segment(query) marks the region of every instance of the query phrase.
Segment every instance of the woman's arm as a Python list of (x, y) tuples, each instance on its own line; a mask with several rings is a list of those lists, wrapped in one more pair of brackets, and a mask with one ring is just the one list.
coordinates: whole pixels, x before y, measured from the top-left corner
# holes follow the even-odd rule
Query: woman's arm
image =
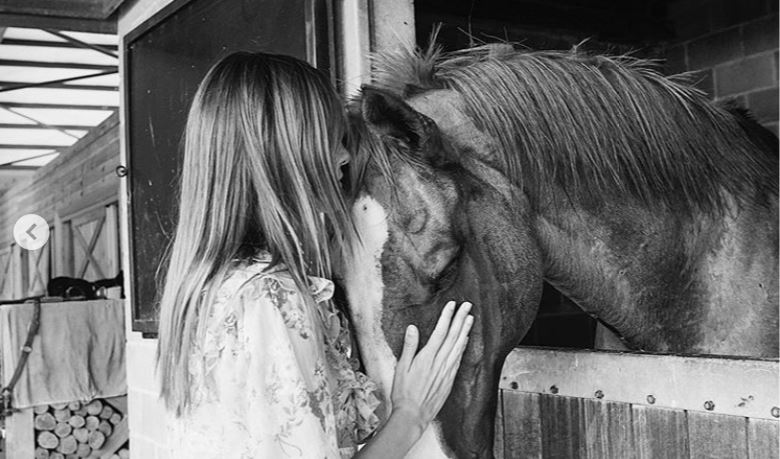
[(403, 458), (416, 442), (442, 407), (450, 392), (468, 340), (468, 334), (473, 323), (473, 317), (468, 314), (471, 308), (471, 303), (463, 303), (455, 315), (455, 302), (449, 302), (444, 308), (435, 328), (426, 346), (415, 356), (419, 340), (418, 330), (412, 324), (407, 328), (402, 354), (398, 361), (391, 394), (392, 410), (389, 419), (355, 457), (362, 459), (380, 458), (384, 459)]

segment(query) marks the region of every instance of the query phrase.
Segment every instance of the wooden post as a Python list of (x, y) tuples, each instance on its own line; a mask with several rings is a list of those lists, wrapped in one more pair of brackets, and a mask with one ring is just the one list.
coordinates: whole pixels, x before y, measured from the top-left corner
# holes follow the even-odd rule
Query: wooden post
[(344, 95), (348, 97), (354, 96), (360, 88), (361, 84), (369, 82), (370, 65), (369, 58), (371, 47), (371, 39), (369, 21), (369, 0), (342, 0), (341, 5), (339, 23), (340, 36), (337, 40), (341, 56), (343, 88)]
[(54, 217), (54, 232), (52, 240), (52, 260), (53, 264), (52, 269), (52, 277), (62, 276), (66, 275), (64, 268), (64, 224), (58, 212), (55, 212)]
[(25, 278), (24, 260), (23, 255), (25, 251), (17, 244), (12, 245), (12, 252), (11, 254), (12, 258), (11, 271), (10, 273), (13, 285), (12, 292), (12, 298), (21, 298), (24, 294), (26, 285), (24, 280)]
[(414, 4), (413, 0), (372, 0), (371, 11), (372, 51), (381, 51), (392, 50), (402, 46), (415, 46), (415, 33)]
[(120, 269), (120, 256), (118, 226), (118, 211), (116, 202), (106, 206), (106, 219), (105, 223), (106, 239), (106, 272), (103, 274), (108, 277), (113, 277), (117, 275)]

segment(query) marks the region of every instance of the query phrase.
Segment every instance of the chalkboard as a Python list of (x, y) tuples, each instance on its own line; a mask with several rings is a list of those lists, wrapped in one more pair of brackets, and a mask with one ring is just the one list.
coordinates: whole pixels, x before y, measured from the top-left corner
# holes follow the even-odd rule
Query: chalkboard
[(177, 185), (182, 157), (182, 135), (187, 113), (198, 84), (213, 63), (233, 51), (261, 51), (294, 56), (330, 72), (332, 47), (330, 0), (181, 0), (174, 2), (127, 35), (124, 40), (125, 66), (125, 129), (129, 174), (129, 188), (131, 279), (133, 295), (133, 330), (152, 336), (157, 333), (158, 270), (164, 272), (160, 265), (174, 231), (177, 212)]

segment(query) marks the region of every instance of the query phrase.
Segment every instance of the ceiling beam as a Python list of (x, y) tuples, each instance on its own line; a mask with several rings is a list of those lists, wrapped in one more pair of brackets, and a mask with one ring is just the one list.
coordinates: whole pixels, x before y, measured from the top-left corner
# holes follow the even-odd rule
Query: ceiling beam
[[(11, 38), (6, 38), (2, 40), (2, 44), (7, 45), (29, 46), (59, 48), (81, 49), (82, 47), (73, 43), (67, 42), (60, 42), (40, 40), (19, 39)], [(102, 48), (113, 51), (118, 51), (118, 45), (103, 44), (98, 45)]]
[[(23, 175), (26, 176), (31, 172), (37, 170), (40, 166), (23, 166), (3, 165), (5, 166), (0, 166), (0, 170), (5, 171), (23, 172), (30, 171)], [(6, 175), (2, 175), (1, 177), (6, 177)]]
[(0, 59), (0, 66), (32, 67), (41, 68), (58, 68), (75, 69), (96, 70), (109, 72), (110, 71), (117, 71), (117, 66), (68, 62), (52, 62), (32, 61), (5, 59)]
[(75, 130), (88, 131), (97, 126), (78, 125), (56, 124), (45, 125), (27, 124), (0, 123), (0, 129), (14, 129), (37, 130), (41, 130), (45, 131), (52, 130)]
[(7, 13), (36, 15), (41, 16), (52, 16), (97, 19), (105, 19), (112, 15), (114, 12), (124, 0), (4, 0), (0, 5), (0, 12)]
[(117, 73), (116, 71), (108, 71), (106, 72), (102, 72), (54, 80), (38, 82), (31, 82), (21, 83), (0, 88), (0, 92), (9, 92), (7, 91), (39, 87), (47, 87), (54, 84), (59, 84), (91, 78)]
[[(56, 150), (63, 147), (67, 147), (70, 145), (52, 145), (16, 144), (0, 143), (0, 150), (6, 149), (23, 150)], [(0, 155), (2, 154), (0, 151)]]
[(66, 130), (54, 127), (35, 118), (29, 115), (22, 113), (17, 110), (13, 108), (0, 106), (5, 110), (16, 115), (17, 116), (31, 121), (37, 125), (44, 127), (51, 128), (55, 129), (64, 134), (78, 139), (78, 136), (76, 136)]
[(118, 86), (112, 86), (85, 85), (77, 84), (55, 83), (50, 83), (43, 85), (36, 85), (35, 83), (16, 81), (0, 81), (0, 90), (9, 87), (16, 87), (34, 85), (47, 88), (81, 90), (100, 91), (105, 91), (114, 92), (118, 91)]
[(59, 38), (63, 39), (67, 41), (83, 48), (87, 48), (116, 59), (118, 59), (118, 55), (112, 51), (106, 49), (99, 45), (94, 44), (85, 42), (77, 39), (68, 35), (55, 30), (49, 29), (41, 29), (46, 32)]
[(0, 168), (4, 167), (5, 166), (10, 166), (17, 163), (36, 159), (53, 155), (59, 153), (59, 152), (54, 151), (56, 152), (49, 152), (26, 158), (22, 158), (15, 160), (2, 163), (0, 163)]
[(58, 109), (81, 110), (88, 110), (111, 111), (115, 110), (119, 107), (116, 105), (102, 105), (80, 104), (67, 104), (45, 103), (32, 103), (10, 102), (4, 102), (0, 101), (0, 107), (9, 108), (36, 109)]
[(85, 19), (65, 17), (43, 16), (39, 15), (25, 14), (4, 13), (0, 12), (0, 27), (48, 28), (63, 31), (91, 32), (96, 33), (113, 34), (117, 34), (117, 25), (115, 16), (112, 16), (108, 19)]

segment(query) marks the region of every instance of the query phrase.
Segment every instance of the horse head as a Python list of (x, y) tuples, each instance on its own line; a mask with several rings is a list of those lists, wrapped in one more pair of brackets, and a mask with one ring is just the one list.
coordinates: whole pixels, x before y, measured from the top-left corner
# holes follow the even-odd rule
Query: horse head
[(504, 358), (528, 330), (537, 311), (542, 287), (541, 256), (525, 217), (529, 211), (526, 201), (507, 197), (510, 187), (499, 174), (489, 180), (463, 166), (461, 148), (481, 148), (477, 143), (468, 147), (442, 134), (436, 123), (390, 92), (366, 87), (352, 115), (357, 149), (352, 165), (353, 183), (357, 184), (353, 213), (360, 238), (345, 263), (343, 277), (362, 356), (370, 375), (382, 386), (388, 406), (395, 362), (401, 351), (405, 328), (413, 323), (421, 330), (421, 346), (426, 342), (444, 304), (449, 300), (472, 302), (475, 321), (453, 390), (437, 419), (408, 457), (492, 457), (494, 419), (499, 378)]

